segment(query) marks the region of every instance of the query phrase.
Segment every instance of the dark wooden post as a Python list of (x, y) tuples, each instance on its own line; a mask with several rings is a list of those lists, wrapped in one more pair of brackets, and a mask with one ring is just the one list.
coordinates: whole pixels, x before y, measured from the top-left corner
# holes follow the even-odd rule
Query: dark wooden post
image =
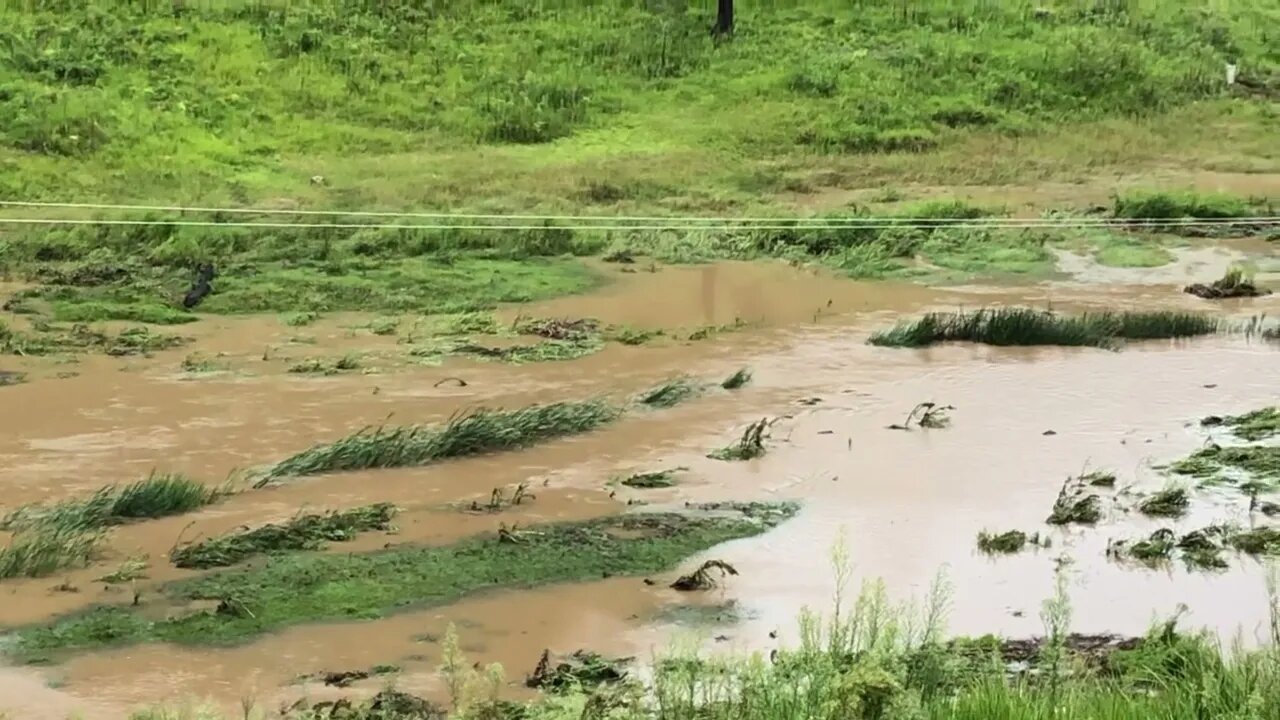
[(726, 36), (733, 34), (734, 24), (734, 0), (718, 0), (718, 8), (717, 19), (714, 31), (715, 35)]

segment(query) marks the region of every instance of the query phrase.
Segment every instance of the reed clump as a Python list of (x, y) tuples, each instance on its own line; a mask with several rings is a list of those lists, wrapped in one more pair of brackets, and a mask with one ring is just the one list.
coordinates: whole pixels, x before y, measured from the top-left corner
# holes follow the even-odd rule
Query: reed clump
[(1001, 346), (1029, 346), (1046, 345), (1115, 348), (1124, 340), (1139, 340), (1163, 338), (1181, 338), (1215, 333), (1219, 328), (1218, 320), (1203, 315), (1171, 311), (1086, 313), (1078, 316), (1067, 316), (1035, 309), (1014, 307), (943, 313), (929, 313), (917, 319), (902, 322), (891, 329), (875, 333), (868, 339), (871, 344), (880, 346), (918, 348), (945, 342), (970, 342)]

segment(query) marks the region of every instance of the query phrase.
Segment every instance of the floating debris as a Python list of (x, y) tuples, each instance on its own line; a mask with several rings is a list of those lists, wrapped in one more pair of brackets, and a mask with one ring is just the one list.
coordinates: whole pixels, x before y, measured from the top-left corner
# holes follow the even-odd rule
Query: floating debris
[(676, 483), (674, 479), (675, 474), (686, 468), (677, 468), (651, 472), (636, 473), (620, 481), (622, 485), (634, 488), (647, 489), (665, 488), (674, 486)]
[(1271, 291), (1257, 287), (1241, 268), (1234, 267), (1227, 270), (1223, 277), (1208, 284), (1197, 283), (1186, 286), (1184, 292), (1203, 299), (1219, 299), (1262, 296), (1269, 295)]

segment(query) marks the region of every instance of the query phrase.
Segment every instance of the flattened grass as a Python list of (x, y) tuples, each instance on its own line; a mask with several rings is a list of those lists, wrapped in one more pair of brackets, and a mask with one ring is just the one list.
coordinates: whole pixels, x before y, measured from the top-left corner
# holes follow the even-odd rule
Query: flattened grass
[(325, 513), (301, 514), (283, 523), (269, 524), (248, 530), (233, 532), (182, 547), (171, 554), (171, 560), (176, 567), (192, 569), (203, 569), (231, 566), (255, 555), (294, 551), (318, 550), (329, 542), (347, 542), (361, 532), (372, 530), (388, 530), (397, 508), (390, 503), (378, 503), (348, 510)]
[(419, 425), (367, 428), (334, 442), (315, 446), (286, 459), (268, 469), (257, 483), (259, 487), (281, 478), (363, 469), (420, 466), (448, 459), (521, 448), (543, 441), (590, 431), (613, 421), (621, 414), (621, 410), (602, 398), (584, 401), (546, 404), (511, 411), (481, 408), (456, 415), (443, 425)]
[(84, 650), (153, 641), (164, 641), (192, 645), (218, 645), (242, 641), (286, 626), (309, 622), (378, 618), (407, 608), (444, 605), (484, 590), (596, 579), (605, 576), (632, 576), (666, 570), (687, 557), (726, 541), (760, 534), (793, 514), (795, 507), (771, 505), (764, 511), (722, 518), (696, 514), (640, 514), (533, 527), (504, 540), (497, 535), (476, 537), (443, 547), (403, 546), (373, 553), (287, 555), (260, 566), (226, 570), (164, 586), (161, 591), (170, 601), (217, 600), (220, 609), (157, 621), (145, 608), (105, 606), (14, 632), (11, 652), (29, 658), (56, 651)]
[(917, 319), (901, 322), (891, 329), (874, 333), (868, 341), (878, 346), (919, 348), (945, 342), (970, 342), (1001, 346), (1030, 346), (1045, 345), (1114, 348), (1123, 340), (1139, 340), (1163, 338), (1179, 338), (1210, 334), (1219, 331), (1218, 320), (1204, 315), (1169, 311), (1088, 313), (1078, 316), (1065, 316), (1030, 308), (1014, 307), (943, 313), (929, 313)]

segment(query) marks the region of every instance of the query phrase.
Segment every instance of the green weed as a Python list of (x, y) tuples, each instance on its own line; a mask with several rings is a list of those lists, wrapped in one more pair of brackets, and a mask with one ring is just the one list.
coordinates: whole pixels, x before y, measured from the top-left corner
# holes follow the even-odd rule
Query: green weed
[(320, 317), (319, 313), (312, 311), (298, 311), (285, 313), (280, 315), (280, 322), (285, 325), (291, 327), (301, 327), (310, 325), (316, 322)]
[(108, 574), (97, 579), (97, 581), (109, 584), (123, 584), (146, 578), (146, 573), (149, 567), (148, 556), (142, 555), (128, 558), (115, 570)]
[(675, 475), (681, 470), (681, 468), (649, 472), (635, 473), (621, 480), (621, 484), (632, 488), (649, 489), (672, 487), (676, 485)]

